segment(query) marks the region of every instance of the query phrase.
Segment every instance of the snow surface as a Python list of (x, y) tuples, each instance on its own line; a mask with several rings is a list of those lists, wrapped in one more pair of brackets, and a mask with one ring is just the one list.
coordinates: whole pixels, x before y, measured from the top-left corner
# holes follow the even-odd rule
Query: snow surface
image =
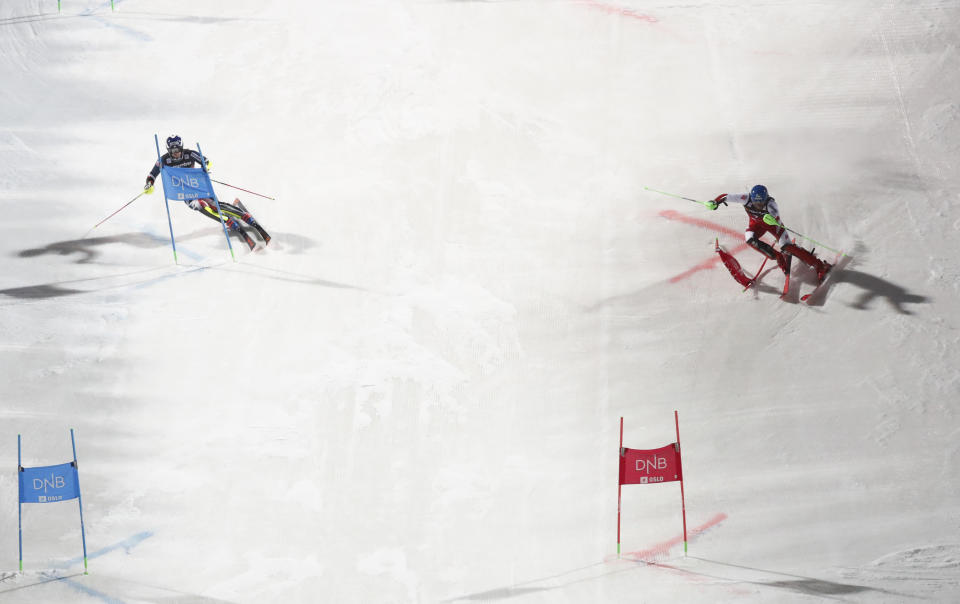
[[(344, 1), (163, 0), (89, 1), (9, 0), (0, 3), (0, 391), (0, 545), (0, 600), (7, 602), (854, 602), (960, 602), (960, 274), (960, 2), (953, 0), (798, 2), (788, 0), (700, 2), (354, 0)], [(701, 199), (761, 182), (771, 188), (789, 227), (855, 256), (819, 307), (779, 301), (782, 276), (768, 265), (759, 292), (743, 293), (712, 254), (715, 236), (753, 273), (762, 258), (741, 245), (746, 216), (736, 207), (717, 211), (645, 190), (650, 187)], [(92, 226), (138, 194), (156, 153), (152, 136), (176, 133), (213, 158), (213, 178), (277, 198), (274, 202), (219, 185), (221, 199), (240, 197), (275, 237), (268, 248), (230, 258), (220, 227), (177, 203), (170, 204), (180, 263), (174, 265), (162, 195), (144, 196), (83, 238)], [(24, 574), (17, 574), (16, 435), (22, 434), (25, 466), (70, 460), (69, 428), (76, 428), (90, 573), (83, 576), (76, 502), (24, 507)], [(616, 559), (618, 418), (625, 417), (625, 447), (655, 448), (673, 441), (676, 409), (683, 443), (689, 553), (682, 553), (679, 485), (631, 486), (623, 489), (623, 556)], [(813, 287), (809, 269), (794, 267), (799, 293)]]

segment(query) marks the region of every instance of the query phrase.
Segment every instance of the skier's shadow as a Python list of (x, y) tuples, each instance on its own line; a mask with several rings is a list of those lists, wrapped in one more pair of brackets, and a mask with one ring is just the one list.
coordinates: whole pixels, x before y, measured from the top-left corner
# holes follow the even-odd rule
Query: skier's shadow
[[(702, 568), (695, 569), (685, 568), (668, 564), (653, 564), (698, 576), (726, 581), (738, 581), (764, 587), (782, 589), (820, 598), (832, 598), (853, 594), (873, 592), (896, 596), (904, 596), (900, 593), (873, 587), (842, 583), (730, 563), (691, 556), (690, 559), (700, 561)], [(749, 571), (746, 577), (737, 577), (737, 570)], [(752, 577), (757, 572), (761, 577)]]
[(861, 271), (847, 269), (840, 272), (833, 277), (834, 285), (838, 283), (849, 283), (863, 290), (857, 298), (856, 302), (847, 305), (852, 308), (866, 310), (875, 299), (883, 298), (900, 314), (911, 315), (915, 313), (903, 307), (907, 304), (921, 304), (931, 302), (929, 297), (911, 293), (903, 287), (889, 281)]
[[(75, 263), (80, 264), (93, 263), (100, 255), (99, 247), (119, 243), (142, 249), (152, 249), (170, 246), (169, 238), (138, 232), (131, 232), (117, 235), (69, 240), (51, 243), (42, 247), (23, 250), (17, 253), (17, 257), (28, 258), (50, 255), (69, 256), (73, 254), (79, 255)], [(301, 253), (316, 245), (309, 238), (285, 233), (282, 237), (274, 239), (282, 239), (282, 248), (288, 253)], [(214, 229), (200, 229), (175, 237), (178, 243), (204, 238), (216, 233)], [(230, 234), (236, 238), (235, 233)]]
[[(169, 245), (169, 240), (156, 237), (143, 233), (127, 233), (118, 235), (92, 238), (84, 238), (51, 243), (42, 247), (23, 250), (15, 254), (21, 258), (33, 258), (51, 255), (65, 256), (78, 255), (76, 264), (89, 264), (94, 262), (102, 253), (97, 249), (108, 244), (120, 243), (143, 249), (159, 248)], [(88, 290), (74, 288), (69, 285), (89, 281), (94, 281), (103, 277), (86, 278), (4, 289), (0, 289), (0, 296), (29, 300), (47, 299), (84, 293)], [(122, 277), (158, 270), (154, 267), (111, 277)]]
[[(51, 243), (43, 247), (24, 250), (17, 253), (17, 257), (28, 258), (49, 255), (69, 256), (78, 253), (79, 257), (75, 263), (82, 264), (91, 263), (99, 257), (100, 253), (97, 248), (114, 243), (120, 243), (143, 249), (150, 249), (170, 245), (169, 239), (161, 238), (144, 233), (135, 232), (103, 237), (85, 238), (63, 241)], [(191, 238), (190, 235), (183, 239)]]
[[(876, 299), (884, 299), (898, 314), (911, 315), (915, 313), (903, 306), (907, 304), (923, 304), (932, 301), (929, 297), (912, 293), (903, 287), (892, 282), (875, 276), (868, 273), (850, 268), (842, 268), (830, 277), (829, 288), (835, 287), (841, 283), (846, 283), (857, 287), (863, 291), (856, 297), (856, 302), (848, 304), (849, 307), (860, 310), (867, 310)], [(799, 283), (804, 283), (811, 287), (816, 287), (816, 276), (810, 267), (800, 266), (798, 271), (795, 267), (793, 278)], [(858, 243), (853, 250), (854, 257), (863, 257), (868, 253), (865, 245)], [(791, 286), (791, 294), (798, 295), (796, 287)], [(814, 305), (819, 306), (823, 304), (822, 295), (820, 302)]]
[[(830, 289), (841, 283), (847, 283), (863, 290), (854, 303), (847, 306), (860, 310), (867, 310), (873, 301), (877, 299), (885, 299), (895, 311), (901, 314), (910, 315), (915, 313), (903, 307), (907, 304), (919, 304), (931, 302), (929, 297), (911, 293), (904, 288), (894, 283), (864, 272), (851, 269), (843, 269), (831, 277)], [(815, 277), (811, 271), (809, 275), (805, 273), (795, 274), (793, 278), (799, 283), (812, 287), (817, 286)], [(759, 290), (768, 293), (776, 293), (780, 291), (776, 288), (761, 283)], [(795, 303), (799, 301), (797, 287), (792, 285), (790, 301)], [(824, 304), (821, 299), (817, 306)]]
[[(144, 249), (156, 249), (170, 246), (170, 239), (139, 232), (109, 236), (70, 240), (51, 243), (42, 247), (28, 249), (15, 253), (20, 258), (33, 258), (51, 255), (68, 256), (77, 254), (76, 264), (93, 264), (101, 254), (100, 247), (117, 243)], [(159, 267), (155, 266), (120, 274), (104, 275), (0, 290), (0, 296), (29, 300), (46, 299), (81, 294), (119, 286), (115, 284), (103, 285), (94, 289), (79, 289), (73, 286), (78, 283), (115, 281), (152, 272), (161, 271), (171, 265), (166, 265)], [(365, 288), (345, 283), (334, 282), (309, 276), (251, 264), (246, 267), (247, 272), (265, 278), (296, 282), (333, 288), (369, 291)], [(282, 250), (285, 255), (301, 254), (317, 246), (314, 240), (298, 235), (284, 234), (280, 237), (275, 237), (272, 248)], [(183, 242), (218, 235), (215, 229), (209, 228), (178, 236), (176, 241)], [(191, 271), (212, 268), (207, 266), (180, 265)]]

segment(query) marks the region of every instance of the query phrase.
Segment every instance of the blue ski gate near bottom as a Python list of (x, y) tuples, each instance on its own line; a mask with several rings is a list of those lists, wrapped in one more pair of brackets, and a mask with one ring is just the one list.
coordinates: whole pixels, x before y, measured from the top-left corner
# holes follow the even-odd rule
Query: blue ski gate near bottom
[(26, 503), (52, 503), (78, 499), (83, 550), (84, 574), (88, 574), (87, 554), (83, 516), (74, 433), (73, 428), (70, 431), (73, 454), (73, 461), (55, 465), (26, 468), (22, 465), (21, 444), (21, 435), (18, 434), (18, 485), (19, 489), (18, 506), (19, 570), (23, 572), (23, 551), (22, 506)]

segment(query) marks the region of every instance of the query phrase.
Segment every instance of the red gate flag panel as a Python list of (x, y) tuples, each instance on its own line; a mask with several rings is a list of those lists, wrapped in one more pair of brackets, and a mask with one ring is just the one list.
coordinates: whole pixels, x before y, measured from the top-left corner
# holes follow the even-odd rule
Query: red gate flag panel
[(682, 480), (679, 446), (676, 442), (657, 449), (642, 450), (622, 448), (620, 455), (619, 484), (653, 484)]

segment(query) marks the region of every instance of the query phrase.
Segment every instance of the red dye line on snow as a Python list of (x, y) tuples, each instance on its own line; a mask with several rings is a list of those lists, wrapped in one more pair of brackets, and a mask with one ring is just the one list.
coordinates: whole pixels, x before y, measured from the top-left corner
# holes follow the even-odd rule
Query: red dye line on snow
[(697, 265), (690, 269), (672, 277), (667, 281), (670, 283), (675, 283), (685, 279), (700, 271), (712, 269), (716, 263), (720, 261), (719, 255), (714, 257)]
[(722, 234), (730, 235), (739, 238), (743, 238), (743, 232), (730, 228), (714, 222), (703, 219), (693, 218), (689, 216), (683, 215), (674, 210), (666, 210), (659, 213), (660, 216), (668, 219), (677, 221), (696, 226)]
[[(681, 535), (653, 546), (647, 549), (624, 553), (622, 557), (637, 561), (647, 561), (652, 558), (667, 555), (670, 549), (683, 543), (683, 537)], [(723, 521), (728, 517), (725, 513), (719, 513), (703, 524), (688, 531), (688, 540), (692, 540)]]
[(638, 20), (645, 21), (649, 23), (657, 23), (658, 19), (652, 16), (640, 13), (634, 10), (603, 3), (592, 0), (580, 0), (582, 4), (609, 14), (614, 14)]
[[(597, 0), (580, 0), (579, 3), (590, 8), (601, 11), (605, 13), (647, 22), (652, 24), (661, 22), (659, 19), (651, 15), (640, 13), (632, 9), (617, 6), (600, 2)], [(739, 46), (721, 43), (717, 46), (735, 48), (741, 52), (745, 52), (750, 54), (764, 56), (789, 56), (791, 53), (775, 50), (766, 50), (744, 49)], [(678, 34), (667, 30), (668, 33), (672, 33), (674, 37), (686, 42), (699, 42), (697, 40), (688, 35)]]
[[(728, 235), (742, 239), (742, 233), (728, 227), (707, 220), (689, 217), (673, 210), (667, 210), (659, 213), (659, 215), (670, 220), (674, 220), (709, 230), (719, 234)], [(712, 269), (720, 260), (719, 256), (714, 254), (710, 259), (700, 263), (692, 268), (669, 279), (669, 283), (675, 283), (690, 277), (700, 271)], [(732, 249), (731, 253), (736, 253), (748, 247), (745, 243), (741, 243)]]

